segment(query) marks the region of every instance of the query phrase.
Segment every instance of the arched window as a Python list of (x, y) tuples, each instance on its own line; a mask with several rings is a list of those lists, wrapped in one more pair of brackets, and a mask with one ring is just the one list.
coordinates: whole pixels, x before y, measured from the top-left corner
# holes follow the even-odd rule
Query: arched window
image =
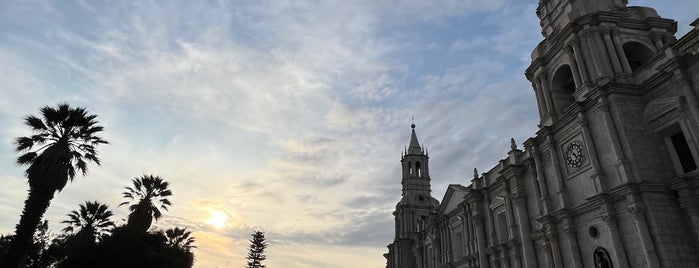
[(421, 169), (420, 162), (416, 162), (416, 173), (418, 174), (416, 174), (418, 177), (422, 176), (421, 171)]
[(568, 107), (575, 102), (573, 95), (576, 89), (576, 86), (573, 77), (571, 69), (569, 65), (563, 65), (556, 71), (552, 79), (552, 95), (556, 112), (561, 113)]
[(632, 42), (628, 42), (623, 45), (623, 49), (630, 67), (632, 71), (635, 71), (650, 60), (655, 54), (650, 48), (645, 45), (638, 42)]

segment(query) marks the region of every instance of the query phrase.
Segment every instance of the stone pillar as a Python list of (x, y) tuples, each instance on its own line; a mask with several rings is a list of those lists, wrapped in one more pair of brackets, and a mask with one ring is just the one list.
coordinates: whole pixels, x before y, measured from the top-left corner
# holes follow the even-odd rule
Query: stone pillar
[(653, 43), (658, 51), (659, 52), (662, 48), (664, 46), (662, 40), (662, 36), (657, 33), (651, 33), (650, 37), (653, 42)]
[(681, 68), (677, 68), (674, 72), (674, 76), (677, 77), (676, 81), (677, 81), (682, 91), (683, 95), (685, 95), (686, 99), (688, 103), (689, 110), (691, 113), (692, 123), (694, 123), (694, 126), (699, 126), (699, 101), (695, 92), (690, 84), (690, 76), (686, 74), (686, 72)]
[(613, 204), (606, 203), (600, 208), (601, 211), (600, 215), (602, 219), (606, 224), (609, 230), (610, 237), (613, 245), (614, 249), (611, 256), (614, 260), (614, 267), (621, 268), (628, 268), (628, 261), (626, 255), (625, 249), (618, 227), (618, 222), (615, 214), (611, 211), (613, 208)]
[(550, 116), (556, 113), (556, 111), (553, 103), (552, 96), (550, 91), (550, 87), (548, 85), (548, 74), (542, 71), (540, 75), (539, 75), (537, 79), (539, 83), (540, 88), (542, 89), (542, 93), (543, 93), (546, 106), (546, 110), (548, 111), (548, 115)]
[(536, 260), (536, 251), (535, 253), (533, 242), (529, 236), (530, 228), (529, 218), (526, 207), (527, 200), (525, 196), (520, 195), (514, 199), (515, 208), (515, 212), (517, 220), (519, 227), (519, 234), (522, 245), (523, 254), (524, 256), (523, 260), (524, 264), (523, 267), (530, 268), (537, 268), (538, 266)]
[(606, 192), (608, 188), (604, 178), (603, 171), (600, 166), (600, 163), (597, 157), (597, 153), (596, 149), (595, 144), (590, 131), (587, 117), (583, 112), (578, 113), (578, 123), (581, 127), (585, 144), (592, 167), (593, 171), (592, 177), (594, 181), (596, 193)]
[(578, 64), (574, 58), (574, 54), (573, 49), (569, 46), (565, 46), (564, 50), (565, 49), (567, 57), (570, 63), (572, 74), (576, 89), (583, 85), (582, 84), (580, 76), (580, 72), (578, 68)]
[(564, 267), (563, 264), (562, 257), (560, 251), (560, 245), (558, 239), (558, 234), (555, 226), (551, 224), (550, 223), (547, 229), (547, 235), (551, 248), (551, 252), (553, 259), (554, 264), (555, 268)]
[(476, 237), (478, 249), (479, 264), (481, 268), (489, 268), (489, 264), (487, 255), (486, 250), (486, 246), (487, 242), (485, 236), (484, 219), (482, 213), (474, 211), (472, 215), (473, 215), (473, 220), (475, 225)]
[(619, 56), (623, 71), (626, 73), (632, 73), (632, 71), (628, 61), (624, 50), (623, 49), (623, 45), (621, 41), (619, 36), (619, 32), (615, 30), (613, 30), (611, 34), (613, 39), (617, 54)]
[(597, 51), (594, 36), (596, 34), (590, 31), (587, 31), (583, 37), (584, 45), (586, 45), (587, 49), (584, 54), (587, 56), (588, 61), (592, 63), (592, 72), (590, 75), (591, 80), (593, 81), (600, 77), (604, 73), (604, 69), (603, 64), (601, 60), (602, 55)]
[(514, 268), (521, 268), (523, 267), (522, 263), (522, 259), (520, 254), (519, 247), (518, 247), (514, 246), (516, 247), (511, 247), (510, 259), (512, 260), (512, 265), (510, 265)]
[(580, 53), (582, 53), (582, 49), (580, 48), (580, 44), (577, 38), (571, 42), (571, 46), (573, 50), (573, 54), (574, 54), (579, 71), (579, 73), (582, 83), (585, 84), (589, 83), (589, 78), (586, 65), (590, 63), (585, 62), (585, 57)]
[(548, 198), (548, 190), (546, 178), (545, 179), (543, 168), (541, 164), (541, 158), (540, 153), (537, 146), (533, 145), (530, 149), (535, 161), (534, 161), (537, 177), (542, 195), (541, 199), (538, 201), (543, 203), (543, 215), (547, 215), (550, 210)]
[(646, 262), (649, 268), (657, 268), (661, 267), (657, 254), (645, 217), (645, 209), (643, 205), (639, 204), (632, 204), (627, 207), (628, 211), (632, 214), (638, 237), (640, 237), (641, 247), (643, 251)]
[(583, 268), (582, 262), (577, 241), (575, 226), (575, 224), (572, 218), (566, 217), (563, 222), (562, 230), (563, 232), (563, 238), (564, 242), (567, 246), (571, 253), (572, 258), (571, 263), (573, 268)]
[(609, 75), (614, 73), (613, 69), (611, 66), (611, 58), (606, 48), (598, 30), (596, 30), (591, 33), (593, 40), (594, 46), (598, 52), (596, 53), (600, 59), (602, 70), (601, 72), (605, 75)]
[(510, 268), (508, 254), (507, 255), (508, 251), (506, 248), (501, 248), (499, 256), (500, 264), (500, 268)]
[(535, 95), (537, 102), (537, 107), (540, 115), (540, 119), (544, 119), (543, 118), (548, 112), (546, 109), (546, 105), (540, 88), (538, 87), (536, 82), (532, 82), (532, 86), (535, 93)]
[(699, 195), (695, 191), (699, 186), (696, 181), (696, 177), (680, 177), (672, 181), (671, 189), (677, 191), (679, 195), (680, 207), (686, 212), (689, 217), (690, 222), (687, 226), (692, 230), (695, 237), (695, 243), (699, 242)]
[(628, 161), (626, 161), (620, 140), (616, 129), (616, 125), (613, 118), (611, 108), (606, 96), (602, 95), (599, 99), (599, 103), (601, 112), (602, 112), (604, 125), (607, 131), (610, 142), (615, 160), (615, 165), (617, 168), (618, 175), (621, 180), (620, 183), (623, 183), (633, 179), (632, 172), (629, 166)]
[(546, 141), (549, 145), (549, 149), (551, 153), (552, 166), (556, 178), (557, 188), (556, 196), (562, 209), (568, 207), (567, 190), (565, 184), (565, 180), (561, 171), (561, 166), (559, 160), (559, 155), (557, 147), (558, 145), (553, 139), (552, 135), (550, 134), (546, 137)]
[(549, 268), (555, 268), (555, 264), (553, 260), (552, 252), (552, 248), (548, 239), (544, 239), (544, 244), (542, 248), (545, 255), (546, 263), (546, 267)]
[(619, 58), (611, 38), (610, 30), (603, 30), (603, 33), (602, 31), (604, 41), (607, 51), (609, 51), (609, 55), (614, 69), (614, 73), (622, 73), (623, 71)]

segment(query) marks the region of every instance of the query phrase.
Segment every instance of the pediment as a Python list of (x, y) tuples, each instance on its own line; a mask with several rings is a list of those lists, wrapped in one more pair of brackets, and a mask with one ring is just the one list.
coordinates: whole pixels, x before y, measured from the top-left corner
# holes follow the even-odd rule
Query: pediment
[(438, 210), (438, 214), (445, 215), (450, 213), (455, 210), (459, 209), (458, 205), (464, 201), (464, 197), (466, 193), (466, 188), (460, 185), (453, 184), (448, 187), (444, 197)]
[(643, 115), (646, 122), (656, 129), (666, 125), (669, 121), (676, 120), (683, 111), (684, 98), (680, 96), (676, 96), (674, 97), (660, 98), (652, 101), (647, 104), (644, 110)]

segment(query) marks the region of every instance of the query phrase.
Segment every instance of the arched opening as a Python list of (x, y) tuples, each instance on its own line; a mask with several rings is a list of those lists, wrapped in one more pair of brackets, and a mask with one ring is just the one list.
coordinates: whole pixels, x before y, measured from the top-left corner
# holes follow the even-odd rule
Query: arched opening
[(416, 172), (418, 177), (421, 177), (422, 175), (421, 173), (421, 169), (420, 162), (416, 162)]
[(552, 95), (556, 112), (561, 113), (568, 107), (575, 102), (573, 94), (576, 89), (576, 87), (571, 69), (569, 65), (563, 65), (556, 71), (553, 77), (552, 82)]
[(655, 54), (650, 48), (645, 45), (638, 42), (633, 42), (628, 42), (623, 45), (623, 49), (630, 67), (632, 71), (636, 72), (635, 71), (650, 60)]

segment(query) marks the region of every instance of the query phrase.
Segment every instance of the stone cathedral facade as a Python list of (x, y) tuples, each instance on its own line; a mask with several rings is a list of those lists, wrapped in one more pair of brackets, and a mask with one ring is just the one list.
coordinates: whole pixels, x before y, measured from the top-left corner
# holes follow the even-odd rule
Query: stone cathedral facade
[(544, 39), (533, 51), (531, 66), (525, 71), (535, 93), (540, 119), (539, 129), (535, 136), (525, 141), (521, 150), (513, 140), (508, 155), (486, 173), (475, 172), (469, 185), (450, 184), (441, 203), (430, 195), (429, 157), (421, 148), (413, 125), (409, 146), (402, 156), (402, 197), (395, 210), (395, 238), (385, 255), (388, 268), (478, 267), (483, 268), (574, 268), (699, 267), (699, 89), (699, 19), (692, 24), (695, 28), (679, 39), (674, 36), (677, 26), (674, 20), (660, 18), (653, 8), (627, 6), (626, 0), (540, 0), (537, 11)]

